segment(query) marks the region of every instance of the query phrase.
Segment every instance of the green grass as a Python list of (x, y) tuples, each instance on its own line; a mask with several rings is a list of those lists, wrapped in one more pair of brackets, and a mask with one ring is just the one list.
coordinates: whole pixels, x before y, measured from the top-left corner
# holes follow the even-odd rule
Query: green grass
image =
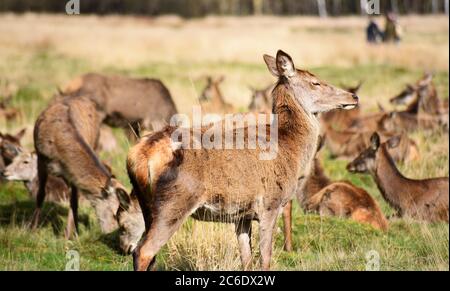
[[(294, 253), (282, 252), (282, 234), (277, 232), (274, 255), (274, 269), (285, 270), (365, 270), (367, 262), (366, 255), (371, 250), (377, 251), (381, 257), (381, 270), (449, 270), (449, 227), (445, 224), (430, 225), (406, 220), (395, 220), (387, 233), (376, 231), (369, 227), (345, 220), (304, 214), (296, 207), (294, 213)], [(15, 68), (13, 81), (19, 86), (12, 105), (22, 108), (23, 118), (16, 123), (0, 125), (0, 130), (15, 130), (23, 126), (30, 128), (25, 143), (26, 148), (32, 149), (31, 129), (34, 121), (58, 87), (77, 75), (90, 71), (160, 78), (170, 87), (180, 111), (189, 112), (192, 103), (204, 82), (198, 78), (207, 72), (214, 75), (223, 74), (228, 78), (224, 85), (225, 97), (243, 108), (249, 99), (248, 85), (274, 82), (263, 65), (239, 63), (181, 63), (176, 65), (164, 63), (145, 63), (133, 69), (124, 70), (113, 66), (93, 68), (88, 62), (63, 56), (48, 50), (37, 52), (26, 59), (12, 58), (0, 61), (0, 76), (8, 76), (10, 68)], [(132, 270), (132, 257), (121, 255), (118, 250), (117, 233), (101, 235), (93, 210), (85, 204), (81, 208), (81, 230), (79, 238), (68, 242), (62, 237), (68, 208), (64, 205), (45, 204), (43, 226), (35, 232), (28, 231), (27, 224), (33, 212), (34, 202), (29, 198), (21, 183), (0, 183), (0, 270), (64, 270), (67, 262), (66, 254), (67, 250), (77, 250), (80, 254), (82, 270)], [(189, 220), (163, 250), (158, 257), (158, 268), (168, 270), (239, 269), (239, 259), (232, 227), (217, 224), (213, 225)], [(376, 103), (380, 102), (388, 107), (387, 99), (403, 88), (405, 82), (414, 82), (424, 72), (394, 66), (367, 64), (348, 68), (330, 66), (310, 69), (323, 79), (335, 84), (355, 84), (359, 80), (366, 81), (361, 93), (363, 107), (367, 111), (376, 110)], [(424, 168), (429, 176), (448, 175), (448, 136), (417, 134), (413, 135), (423, 152), (437, 153), (428, 155), (419, 162), (399, 167), (410, 176), (419, 178)], [(389, 216), (394, 213), (381, 197), (371, 177), (349, 174), (345, 169), (346, 161), (331, 160), (326, 150), (323, 154), (323, 161), (327, 174), (335, 180), (349, 180), (368, 191), (379, 202), (384, 213)], [(114, 130), (120, 146), (116, 152), (102, 154), (101, 158), (110, 162), (117, 177), (129, 187), (125, 166), (125, 157), (129, 144), (120, 130)], [(441, 97), (448, 98), (448, 71), (436, 72), (436, 82)], [(256, 252), (255, 267), (258, 267)]]

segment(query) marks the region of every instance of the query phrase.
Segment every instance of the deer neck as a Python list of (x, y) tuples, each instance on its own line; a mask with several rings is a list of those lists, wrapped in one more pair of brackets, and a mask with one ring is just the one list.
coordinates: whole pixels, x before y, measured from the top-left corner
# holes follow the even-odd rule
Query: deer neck
[(304, 109), (303, 105), (298, 102), (285, 84), (279, 84), (274, 91), (274, 100), (273, 113), (277, 115), (278, 131), (278, 141), (280, 149), (280, 153), (284, 153), (288, 161), (295, 164), (296, 168), (297, 178), (306, 174), (305, 170), (311, 169), (315, 153), (320, 132), (320, 126), (317, 117), (313, 114)]
[(385, 145), (381, 145), (380, 149), (377, 152), (375, 162), (375, 169), (373, 173), (374, 178), (380, 191), (382, 195), (391, 206), (398, 210), (403, 209), (406, 201), (405, 200), (400, 193), (399, 189), (406, 189), (405, 185), (408, 181), (399, 171), (396, 166), (392, 158), (389, 154), (387, 150)]

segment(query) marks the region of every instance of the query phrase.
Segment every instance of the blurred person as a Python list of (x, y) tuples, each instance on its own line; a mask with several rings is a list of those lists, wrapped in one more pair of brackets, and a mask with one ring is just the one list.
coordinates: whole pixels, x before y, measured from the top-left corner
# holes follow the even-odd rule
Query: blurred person
[(374, 44), (380, 42), (383, 38), (383, 32), (380, 30), (378, 25), (373, 18), (369, 18), (369, 23), (366, 30), (367, 40), (368, 43)]
[(390, 12), (386, 14), (386, 23), (384, 35), (384, 42), (390, 42), (399, 43), (401, 40), (402, 30), (398, 22), (398, 18), (396, 14), (392, 12)]

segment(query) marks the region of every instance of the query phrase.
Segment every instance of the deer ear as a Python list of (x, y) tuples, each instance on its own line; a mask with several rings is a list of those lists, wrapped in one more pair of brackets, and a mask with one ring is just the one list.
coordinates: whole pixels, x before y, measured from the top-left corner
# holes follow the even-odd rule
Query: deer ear
[(391, 138), (387, 141), (387, 143), (388, 147), (392, 149), (398, 147), (400, 143), (401, 139), (401, 136), (396, 136)]
[(128, 209), (130, 205), (130, 198), (126, 191), (120, 188), (116, 188), (116, 194), (119, 201), (119, 204), (122, 209), (127, 210), (129, 210)]
[(279, 77), (280, 75), (278, 71), (276, 63), (276, 59), (273, 57), (268, 55), (264, 55), (263, 57), (266, 64), (270, 73), (276, 77)]
[(291, 57), (286, 53), (281, 50), (277, 51), (276, 63), (279, 74), (289, 78), (295, 75), (295, 66)]
[(380, 145), (380, 137), (378, 133), (376, 132), (371, 136), (370, 141), (372, 150), (376, 151), (376, 149), (377, 151)]
[(26, 128), (24, 128), (16, 134), (15, 137), (17, 140), (21, 140), (25, 134), (26, 132)]

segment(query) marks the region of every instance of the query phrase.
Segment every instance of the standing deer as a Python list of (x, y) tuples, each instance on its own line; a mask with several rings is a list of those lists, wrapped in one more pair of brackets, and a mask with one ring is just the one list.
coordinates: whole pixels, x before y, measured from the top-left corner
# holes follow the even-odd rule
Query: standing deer
[(448, 177), (422, 180), (413, 180), (405, 177), (400, 173), (390, 155), (388, 149), (398, 146), (399, 139), (395, 137), (382, 144), (378, 133), (374, 133), (371, 139), (371, 145), (364, 151), (352, 162), (346, 168), (353, 173), (370, 173), (373, 177), (384, 199), (396, 210), (401, 217), (408, 216), (420, 220), (425, 220), (431, 222), (444, 221), (449, 222), (449, 181)]
[(222, 114), (231, 113), (233, 110), (233, 106), (226, 102), (220, 89), (220, 84), (226, 79), (222, 76), (218, 78), (207, 77), (207, 83), (199, 98), (199, 101), (203, 111), (209, 113), (213, 113)]
[(62, 177), (71, 188), (70, 203), (70, 208), (66, 232), (66, 238), (70, 238), (73, 232), (77, 233), (78, 218), (77, 214), (78, 208), (78, 191), (82, 192), (85, 198), (90, 201), (96, 212), (102, 232), (109, 233), (117, 227), (117, 222), (115, 217), (119, 204), (117, 195), (127, 195), (125, 189), (118, 181), (111, 177), (111, 174), (99, 160), (94, 151), (97, 144), (101, 119), (96, 105), (91, 99), (84, 97), (60, 96), (51, 103), (40, 115), (35, 123), (34, 134), (34, 142), (37, 155), (37, 163), (39, 186), (36, 200), (37, 204), (32, 223), (33, 228), (37, 227), (41, 210), (46, 194), (46, 186), (49, 174)]
[[(145, 223), (145, 234), (133, 253), (135, 270), (146, 270), (153, 267), (156, 254), (191, 214), (195, 218), (211, 221), (235, 223), (243, 268), (247, 269), (251, 262), (251, 220), (259, 220), (261, 268), (267, 271), (270, 267), (273, 232), (279, 212), (292, 198), (299, 179), (306, 177), (313, 161), (320, 129), (316, 114), (339, 108), (344, 109), (352, 109), (358, 105), (358, 96), (327, 84), (308, 72), (296, 69), (291, 57), (280, 50), (275, 58), (267, 55), (263, 56), (270, 72), (279, 80), (273, 91), (273, 113), (279, 117), (272, 125), (263, 125), (268, 132), (270, 126), (278, 126), (278, 149), (276, 158), (269, 160), (260, 159), (262, 148), (225, 150), (215, 149), (189, 149), (175, 146), (171, 136), (177, 129), (172, 127), (145, 137), (128, 152), (127, 167), (133, 190), (141, 207)], [(119, 210), (129, 208), (129, 201), (120, 200), (122, 204)], [(121, 224), (121, 228), (124, 233), (131, 231)], [(126, 211), (117, 216), (127, 217)], [(247, 181), (244, 185), (242, 179)]]
[(137, 79), (120, 76), (107, 76), (93, 73), (89, 73), (75, 79), (70, 82), (62, 91), (62, 94), (87, 97), (93, 100), (105, 115), (105, 123), (111, 126), (125, 128), (128, 132), (129, 137), (135, 136), (131, 131), (139, 133), (140, 128), (147, 129), (158, 130), (163, 128), (177, 112), (176, 107), (169, 91), (165, 85), (159, 80), (146, 78), (142, 79)]

